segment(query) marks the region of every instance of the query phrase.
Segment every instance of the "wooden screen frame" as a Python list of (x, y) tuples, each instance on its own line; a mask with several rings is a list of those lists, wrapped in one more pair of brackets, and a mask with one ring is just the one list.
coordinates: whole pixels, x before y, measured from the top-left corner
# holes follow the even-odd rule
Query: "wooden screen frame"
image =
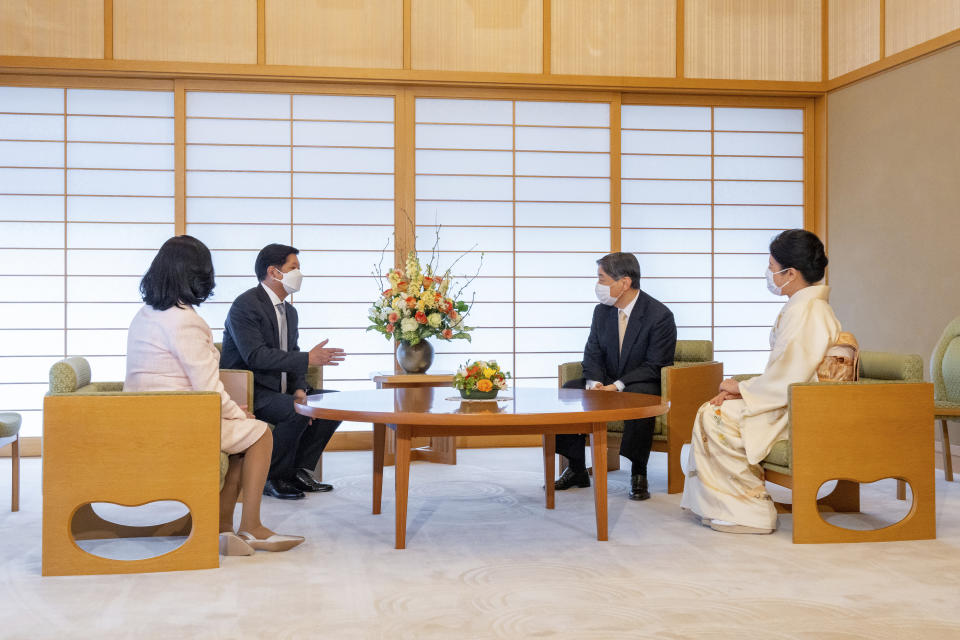
[[(128, 77), (95, 77), (60, 75), (3, 75), (0, 69), (0, 86), (173, 91), (175, 103), (175, 231), (181, 235), (186, 229), (185, 187), (186, 183), (185, 96), (187, 91), (281, 93), (392, 96), (395, 101), (395, 261), (400, 264), (409, 250), (415, 246), (415, 127), (414, 106), (416, 98), (500, 99), (546, 101), (603, 102), (611, 104), (610, 134), (611, 138), (611, 251), (620, 250), (620, 106), (635, 104), (803, 108), (804, 115), (804, 226), (826, 239), (826, 97), (783, 95), (776, 96), (748, 95), (632, 92), (543, 88), (519, 85), (494, 87), (456, 86), (415, 85), (339, 82), (307, 82), (283, 80), (251, 80), (196, 78), (183, 75), (174, 78)], [(539, 446), (540, 437), (497, 438), (462, 438), (459, 447)], [(370, 432), (345, 432), (335, 434), (329, 450), (369, 450), (372, 442)], [(40, 454), (40, 437), (25, 437), (21, 451), (27, 456)]]

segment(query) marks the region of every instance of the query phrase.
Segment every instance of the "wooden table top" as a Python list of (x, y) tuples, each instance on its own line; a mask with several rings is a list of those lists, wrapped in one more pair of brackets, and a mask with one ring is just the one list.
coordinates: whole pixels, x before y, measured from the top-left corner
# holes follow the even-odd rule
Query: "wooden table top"
[(386, 389), (341, 392), (308, 396), (306, 404), (296, 404), (296, 412), (316, 418), (391, 424), (445, 425), (450, 426), (489, 425), (580, 424), (652, 417), (668, 412), (669, 405), (656, 395), (566, 389), (508, 389), (500, 393), (513, 399), (503, 401), (461, 402), (457, 389), (445, 387)]

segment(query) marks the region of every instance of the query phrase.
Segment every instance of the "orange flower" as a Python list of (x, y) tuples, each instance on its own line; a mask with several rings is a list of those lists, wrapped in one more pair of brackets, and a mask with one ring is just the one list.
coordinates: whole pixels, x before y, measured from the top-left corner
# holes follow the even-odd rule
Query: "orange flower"
[(388, 317), (388, 322), (392, 324), (396, 323), (399, 319), (399, 315), (396, 313), (390, 313)]
[(415, 315), (415, 318), (419, 324), (426, 324), (427, 322), (427, 318), (426, 314), (422, 311), (418, 311)]
[(400, 281), (396, 286), (397, 290), (400, 291), (404, 291), (407, 289), (408, 283), (405, 281)]
[(482, 379), (477, 382), (476, 387), (478, 391), (484, 392), (488, 392), (492, 390), (493, 386), (492, 382), (487, 379)]
[(428, 289), (434, 284), (434, 280), (432, 277), (428, 276), (424, 276), (423, 279), (423, 287), (424, 289)]
[(393, 289), (391, 288), (392, 289), (388, 289), (384, 290), (383, 294), (383, 297), (389, 297), (392, 295)]
[(405, 299), (405, 302), (408, 308), (412, 308), (416, 307), (417, 301), (415, 297), (410, 296)]
[(442, 333), (443, 338), (447, 339), (451, 339), (453, 334), (452, 330), (448, 328), (449, 329), (445, 329)]

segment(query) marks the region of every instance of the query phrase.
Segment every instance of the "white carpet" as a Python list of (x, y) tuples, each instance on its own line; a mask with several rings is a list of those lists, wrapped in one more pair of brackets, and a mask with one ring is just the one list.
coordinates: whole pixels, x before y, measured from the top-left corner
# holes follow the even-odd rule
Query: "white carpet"
[[(265, 499), (264, 521), (280, 532), (306, 535), (307, 543), (289, 553), (223, 559), (219, 570), (136, 575), (53, 578), (40, 577), (40, 461), (24, 461), (22, 511), (9, 513), (9, 460), (0, 460), (0, 638), (412, 638), (734, 638), (745, 634), (767, 640), (881, 638), (912, 639), (960, 638), (960, 483), (937, 480), (938, 540), (920, 542), (847, 545), (792, 545), (790, 516), (781, 516), (779, 530), (771, 536), (739, 536), (713, 532), (681, 514), (678, 496), (665, 495), (665, 456), (654, 453), (650, 470), (653, 498), (640, 504), (626, 500), (628, 471), (610, 473), (610, 542), (595, 541), (592, 488), (557, 493), (557, 510), (544, 510), (540, 451), (535, 449), (461, 450), (457, 467), (417, 463), (412, 469), (407, 550), (393, 550), (392, 468), (386, 472), (383, 515), (370, 515), (371, 453), (337, 452), (325, 456), (325, 477), (337, 490), (293, 503)], [(846, 517), (858, 523), (892, 519), (904, 505), (894, 500), (891, 480), (864, 488), (865, 516)]]

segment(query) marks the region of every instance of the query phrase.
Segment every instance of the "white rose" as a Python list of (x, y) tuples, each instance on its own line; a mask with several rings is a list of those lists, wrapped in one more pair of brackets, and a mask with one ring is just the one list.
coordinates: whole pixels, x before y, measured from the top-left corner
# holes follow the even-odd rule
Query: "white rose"
[(416, 332), (418, 328), (419, 323), (413, 318), (404, 318), (401, 322), (401, 331), (404, 333), (412, 332)]
[(428, 323), (431, 327), (436, 328), (440, 326), (444, 317), (438, 313), (434, 313), (429, 315), (427, 319)]

